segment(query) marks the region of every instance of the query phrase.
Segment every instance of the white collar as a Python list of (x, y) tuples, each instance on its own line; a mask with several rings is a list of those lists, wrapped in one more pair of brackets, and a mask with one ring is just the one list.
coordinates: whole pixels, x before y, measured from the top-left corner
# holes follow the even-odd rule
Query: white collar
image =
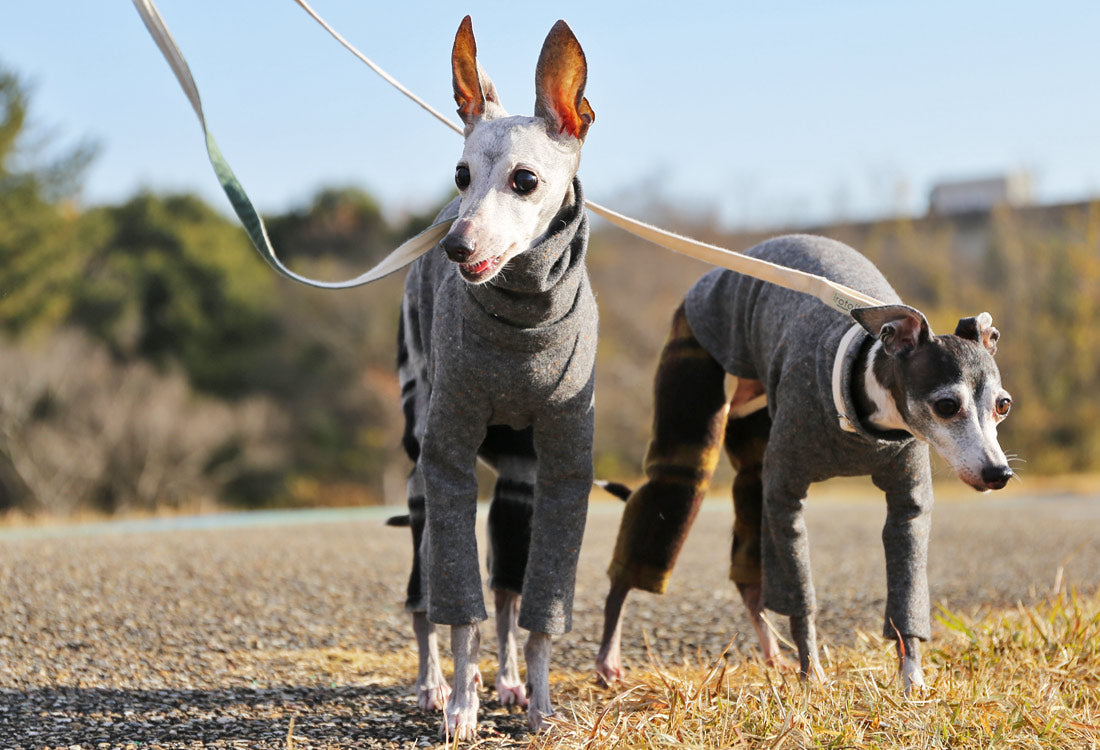
[(832, 395), (840, 428), (844, 431), (854, 433), (860, 432), (855, 423), (855, 415), (848, 415), (847, 399), (844, 398), (843, 388), (845, 365), (849, 360), (848, 351), (858, 336), (864, 329), (858, 323), (853, 325), (840, 340), (832, 368)]

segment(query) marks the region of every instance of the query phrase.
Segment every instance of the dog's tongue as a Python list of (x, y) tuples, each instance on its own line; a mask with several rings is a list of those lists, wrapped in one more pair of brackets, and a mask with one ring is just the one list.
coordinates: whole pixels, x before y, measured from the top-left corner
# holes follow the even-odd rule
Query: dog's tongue
[(474, 275), (478, 275), (486, 271), (492, 267), (497, 260), (494, 258), (490, 258), (474, 264), (464, 264), (463, 269), (468, 273)]

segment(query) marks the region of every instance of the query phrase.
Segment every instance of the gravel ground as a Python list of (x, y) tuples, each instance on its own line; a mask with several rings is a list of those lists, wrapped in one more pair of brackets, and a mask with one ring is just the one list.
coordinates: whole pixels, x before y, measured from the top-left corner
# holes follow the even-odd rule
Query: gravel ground
[[(437, 717), (421, 715), (410, 696), (415, 663), (410, 630), (401, 606), (409, 556), (407, 531), (383, 527), (377, 514), (363, 513), (258, 515), (243, 527), (234, 516), (213, 521), (209, 528), (190, 528), (185, 520), (147, 524), (0, 531), (0, 748), (214, 747), (286, 748), (291, 733), (294, 748), (427, 746), (436, 743)], [(1100, 497), (1050, 494), (1034, 497), (1016, 494), (940, 503), (935, 514), (930, 570), (933, 600), (959, 612), (1032, 600), (1049, 592), (1062, 565), (1064, 583), (1090, 593), (1100, 586)], [(726, 573), (731, 514), (728, 502), (714, 501), (703, 508), (665, 597), (635, 594), (628, 603), (624, 648), (628, 664), (645, 665), (643, 632), (666, 662), (687, 655), (716, 656), (733, 637), (735, 659), (752, 653), (751, 637)], [(808, 513), (824, 644), (849, 645), (856, 629), (878, 632), (884, 599), (884, 573), (879, 533), (884, 511), (880, 502), (838, 500), (812, 497)], [(592, 665), (600, 630), (606, 566), (621, 510), (616, 504), (594, 503), (580, 569), (574, 632), (555, 645), (555, 667), (587, 670)], [(512, 745), (525, 736), (523, 716), (497, 709), (489, 692), (483, 700), (483, 733), (491, 747)], [(494, 641), (486, 625), (483, 643)]]

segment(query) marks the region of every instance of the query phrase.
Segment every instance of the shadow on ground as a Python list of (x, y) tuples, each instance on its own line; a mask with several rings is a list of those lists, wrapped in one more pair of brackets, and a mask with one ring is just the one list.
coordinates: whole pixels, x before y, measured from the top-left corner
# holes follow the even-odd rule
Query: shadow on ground
[[(286, 686), (273, 688), (192, 690), (131, 690), (56, 688), (0, 692), (0, 747), (114, 747), (187, 748), (191, 747), (304, 748), (333, 747), (349, 748), (414, 747), (437, 744), (438, 715), (419, 711), (407, 687), (367, 686), (323, 688)], [(513, 746), (527, 736), (524, 713), (510, 714), (488, 702), (483, 711), (481, 735), (489, 747)]]

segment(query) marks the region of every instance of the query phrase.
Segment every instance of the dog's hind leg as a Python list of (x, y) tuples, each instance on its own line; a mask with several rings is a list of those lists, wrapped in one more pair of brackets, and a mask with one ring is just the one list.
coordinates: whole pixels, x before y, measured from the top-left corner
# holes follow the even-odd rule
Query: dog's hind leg
[(625, 602), (631, 588), (629, 584), (613, 579), (606, 599), (604, 613), (604, 628), (596, 661), (597, 679), (604, 687), (624, 677), (621, 654), (621, 635)]
[(414, 547), (413, 562), (407, 589), (406, 609), (410, 612), (418, 649), (418, 671), (416, 683), (417, 704), (421, 710), (441, 710), (445, 705), (450, 694), (450, 688), (443, 676), (440, 661), (436, 626), (427, 619), (421, 547), (425, 522), (423, 493), (415, 488), (422, 486), (414, 472), (409, 481), (409, 515)]
[(647, 481), (630, 496), (624, 511), (609, 572), (611, 586), (605, 610), (603, 638), (596, 660), (597, 673), (605, 683), (622, 678), (620, 649), (622, 609), (628, 593), (633, 587), (662, 594), (679, 552), (710, 483), (719, 457), (728, 408), (725, 392), (725, 371), (693, 336), (682, 305), (674, 314), (671, 330), (661, 354), (654, 385), (654, 422), (644, 466)]
[(528, 704), (528, 697), (520, 674), (518, 660), (518, 629), (517, 622), (519, 603), (519, 596), (513, 592), (499, 589), (494, 591), (497, 639), (498, 643), (498, 671), (495, 683), (498, 701), (505, 707), (517, 706), (525, 708)]
[(417, 703), (421, 710), (442, 710), (450, 694), (450, 687), (444, 679), (440, 663), (436, 627), (427, 618), (426, 585), (422, 554), (422, 547), (425, 523), (425, 488), (419, 465), (424, 406), (426, 399), (422, 374), (423, 361), (416, 307), (406, 299), (399, 322), (397, 367), (402, 385), (402, 406), (405, 422), (402, 444), (407, 455), (414, 465), (407, 482), (407, 499), (413, 548), (413, 563), (407, 586), (406, 609), (411, 613), (413, 629), (417, 644), (419, 664), (416, 685)]
[[(764, 620), (762, 594), (761, 542), (760, 538), (763, 495), (762, 477), (763, 459), (771, 424), (766, 408), (739, 418), (731, 417), (726, 428), (725, 448), (736, 474), (733, 484), (734, 522), (731, 550), (730, 578), (736, 585), (755, 631), (764, 662), (776, 666), (780, 657), (776, 635)], [(731, 414), (736, 414), (736, 408), (749, 391), (763, 388), (758, 381), (740, 380), (731, 407)]]
[(444, 679), (441, 668), (438, 647), (438, 638), (434, 624), (430, 623), (424, 611), (412, 612), (413, 628), (418, 646), (418, 656), (419, 666), (416, 687), (418, 707), (422, 710), (440, 710), (446, 705), (450, 692), (450, 687)]
[(530, 428), (518, 431), (501, 426), (491, 426), (479, 454), (497, 470), (498, 474), (488, 515), (489, 551), (488, 555), (489, 585), (494, 593), (498, 650), (498, 670), (495, 686), (499, 702), (504, 706), (528, 706), (528, 699), (518, 664), (518, 605), (529, 553), (531, 518), (536, 472), (536, 459), (533, 444), (533, 432)]

